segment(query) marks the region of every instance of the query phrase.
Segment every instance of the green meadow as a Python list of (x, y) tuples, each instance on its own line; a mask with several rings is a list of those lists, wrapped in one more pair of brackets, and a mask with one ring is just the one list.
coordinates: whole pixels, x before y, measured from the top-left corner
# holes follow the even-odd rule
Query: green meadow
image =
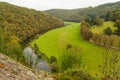
[(104, 22), (103, 25), (99, 26), (97, 26), (95, 25), (91, 27), (91, 31), (95, 33), (99, 33), (103, 34), (104, 32), (103, 33), (104, 29), (107, 29), (105, 28), (110, 27), (113, 32), (116, 28), (115, 26), (114, 28), (114, 22), (110, 21), (106, 21), (108, 22)]
[(61, 56), (61, 55), (66, 48), (66, 45), (69, 44), (76, 46), (80, 49), (80, 51), (78, 54), (77, 52), (78, 56), (82, 56), (82, 65), (84, 65), (85, 66), (87, 71), (93, 74), (97, 74), (98, 72), (98, 75), (101, 71), (101, 67), (99, 66), (102, 66), (103, 62), (103, 54), (105, 50), (106, 49), (99, 46), (95, 45), (92, 43), (88, 42), (84, 40), (83, 39), (80, 34), (80, 23), (66, 22), (65, 21), (66, 26), (59, 28), (49, 31), (42, 35), (37, 38), (39, 39), (34, 40), (31, 44), (33, 48), (35, 42), (38, 46), (40, 51), (44, 53), (47, 57), (54, 56), (57, 58), (58, 62), (60, 62), (59, 56)]

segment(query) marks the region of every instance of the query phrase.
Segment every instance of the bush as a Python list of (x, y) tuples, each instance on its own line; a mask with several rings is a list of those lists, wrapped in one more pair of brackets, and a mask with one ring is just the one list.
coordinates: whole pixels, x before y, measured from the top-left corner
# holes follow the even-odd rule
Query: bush
[(73, 48), (66, 49), (64, 50), (60, 57), (60, 61), (61, 67), (62, 70), (66, 70), (66, 69), (74, 67), (80, 65), (81, 63), (80, 49), (76, 47), (71, 47)]
[(57, 60), (55, 56), (51, 56), (50, 59), (50, 63), (57, 62)]
[[(60, 75), (56, 75), (56, 80), (93, 80), (95, 78), (91, 78), (93, 77), (88, 73), (85, 71), (81, 69), (69, 69), (67, 70), (61, 74)], [(97, 80), (97, 79), (96, 78), (96, 80)]]
[(67, 75), (71, 76), (73, 80), (91, 80), (92, 78), (92, 76), (90, 74), (83, 70), (75, 69), (71, 69), (66, 71), (66, 75)]
[(55, 62), (51, 64), (51, 66), (52, 72), (57, 73), (55, 72), (59, 72), (59, 67), (57, 63), (58, 62)]
[(58, 76), (56, 76), (56, 80), (73, 80), (69, 77), (71, 76), (60, 75)]
[(54, 73), (59, 72), (59, 67), (57, 63), (57, 60), (55, 56), (51, 56), (49, 60), (51, 65), (52, 72), (56, 72)]

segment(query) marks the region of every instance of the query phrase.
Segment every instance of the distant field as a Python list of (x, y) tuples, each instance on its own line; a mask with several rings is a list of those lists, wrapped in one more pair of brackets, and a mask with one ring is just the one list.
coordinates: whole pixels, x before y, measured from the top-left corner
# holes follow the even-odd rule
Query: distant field
[(107, 28), (109, 26), (112, 30), (113, 32), (116, 28), (112, 25), (114, 25), (114, 22), (110, 21), (106, 22), (103, 22), (105, 23), (101, 26), (92, 26), (91, 30), (93, 31), (91, 32), (98, 33), (102, 33), (103, 35), (103, 30)]
[(32, 46), (35, 44), (33, 43), (37, 43), (37, 44), (39, 47), (40, 51), (44, 52), (48, 57), (52, 56), (53, 54), (58, 60), (59, 62), (59, 56), (61, 55), (67, 44), (71, 44), (79, 47), (80, 49), (80, 53), (77, 53), (81, 55), (82, 55), (82, 59), (83, 63), (88, 69), (87, 71), (88, 71), (93, 74), (95, 73), (99, 73), (101, 68), (98, 66), (102, 65), (103, 61), (102, 57), (104, 50), (104, 48), (97, 46), (89, 42), (83, 40), (80, 34), (80, 23), (65, 22), (67, 23), (65, 24), (69, 24), (64, 27), (55, 29), (48, 32), (41, 36), (36, 40), (32, 42)]

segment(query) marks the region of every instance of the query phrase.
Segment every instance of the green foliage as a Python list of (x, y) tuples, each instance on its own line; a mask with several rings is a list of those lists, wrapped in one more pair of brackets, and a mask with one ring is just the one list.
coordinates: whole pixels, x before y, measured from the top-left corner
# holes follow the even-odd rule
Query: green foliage
[[(98, 76), (101, 71), (101, 68), (99, 68), (99, 65), (103, 65), (103, 60), (102, 62), (103, 57), (102, 55), (103, 51), (105, 48), (95, 45), (94, 44), (87, 41), (83, 40), (82, 36), (80, 34), (80, 23), (70, 22), (65, 22), (65, 24), (68, 24), (64, 27), (63, 27), (52, 30), (49, 31), (43, 35), (38, 37), (37, 39), (32, 42), (31, 47), (32, 45), (33, 47), (35, 42), (38, 46), (39, 50), (43, 52), (46, 56), (50, 58), (50, 57), (54, 55), (55, 56), (57, 60), (58, 66), (62, 66), (60, 64), (60, 60), (59, 58), (65, 49), (66, 49), (66, 48), (68, 44), (70, 49), (71, 45), (73, 46), (77, 46), (80, 50), (80, 54), (77, 54), (78, 57), (82, 57), (82, 64), (86, 66), (87, 66), (88, 69), (87, 70), (88, 72), (93, 74), (94, 75), (98, 74)], [(106, 28), (104, 27), (95, 27), (99, 29), (95, 30), (99, 32), (100, 28), (102, 30), (101, 32)], [(108, 26), (112, 27), (113, 26), (109, 26), (114, 24), (111, 22), (107, 22), (106, 27)], [(117, 39), (113, 37), (112, 39), (116, 39), (111, 41), (114, 41), (113, 45), (117, 45), (116, 40)], [(100, 80), (98, 79), (92, 79), (95, 80)], [(120, 51), (117, 52), (120, 53)], [(119, 39), (118, 41), (120, 41)], [(79, 66), (78, 68), (80, 68)], [(65, 76), (64, 74), (63, 76)]]
[(100, 34), (96, 34), (94, 33), (91, 39), (94, 43), (99, 45), (112, 48), (117, 49), (119, 49), (120, 47), (119, 46), (119, 42), (120, 38), (117, 36), (111, 35), (111, 36)]
[(75, 11), (61, 9), (51, 9), (53, 10), (44, 11), (47, 12), (49, 14), (50, 14), (59, 18), (62, 20), (66, 21), (75, 22), (80, 22), (82, 17), (83, 16), (81, 16), (77, 13), (73, 12)]
[(108, 22), (104, 22), (104, 24), (100, 26), (94, 25), (93, 27), (92, 25), (90, 29), (93, 33), (104, 34), (104, 30), (109, 26), (111, 29), (113, 33), (116, 28), (115, 26), (114, 28), (114, 22), (110, 21), (106, 21)]
[(82, 70), (72, 69), (67, 71), (66, 70), (66, 75), (67, 75), (71, 76), (72, 80), (92, 80), (92, 76), (88, 73), (86, 73), (88, 72), (81, 69)]
[(59, 72), (59, 69), (58, 62), (55, 56), (51, 56), (49, 60), (49, 61), (51, 65), (52, 72), (57, 73), (55, 72)]
[(117, 31), (116, 29), (114, 33), (120, 36), (120, 20), (117, 20), (114, 25), (116, 28), (117, 26)]
[(103, 25), (104, 21), (103, 19), (99, 19), (98, 17), (96, 25), (97, 24), (99, 26)]
[(104, 34), (107, 35), (112, 35), (112, 31), (110, 27), (109, 26), (104, 30)]
[(89, 16), (85, 18), (86, 23), (89, 23), (91, 26), (96, 25), (97, 25), (97, 16), (96, 16), (92, 14), (93, 15), (87, 15)]
[[(101, 5), (94, 7), (89, 6), (91, 7), (89, 7), (77, 9), (70, 10), (58, 9), (54, 9), (46, 11), (44, 12), (46, 12), (61, 19), (65, 21), (74, 21), (78, 22), (82, 21), (82, 20), (87, 18), (87, 19), (91, 18), (92, 21), (90, 21), (94, 23), (90, 23), (90, 25), (94, 25), (96, 24), (96, 20), (98, 16), (100, 19), (106, 19), (104, 20), (108, 21), (112, 19), (112, 21), (117, 19), (120, 18), (120, 15), (119, 17), (118, 12), (115, 12), (117, 11), (115, 10), (120, 11), (119, 8), (120, 10), (119, 4), (120, 6), (120, 2), (115, 2), (117, 3), (109, 3)], [(118, 14), (113, 16), (113, 11), (115, 11), (114, 14)], [(99, 21), (97, 22), (100, 23), (103, 21), (101, 20)], [(92, 17), (94, 17), (95, 15), (96, 19)]]
[(100, 26), (103, 25), (104, 21), (104, 19), (102, 19), (94, 15), (88, 15), (87, 19), (86, 17), (85, 19), (86, 23), (89, 23), (90, 25), (91, 26), (96, 25)]
[(68, 69), (68, 70), (59, 75), (56, 75), (57, 80), (93, 80), (92, 76), (88, 73), (86, 73), (88, 72), (82, 69)]
[[(24, 49), (22, 48), (26, 46), (22, 45), (25, 44), (26, 40), (28, 43), (28, 39), (36, 34), (44, 32), (50, 29), (51, 29), (62, 26), (63, 24), (63, 22), (57, 18), (49, 15), (45, 13), (31, 9), (27, 9), (27, 8), (20, 7), (4, 2), (0, 2), (0, 11), (1, 9), (0, 14), (0, 52), (1, 52), (17, 60), (18, 61), (19, 61), (24, 64), (25, 64), (25, 61), (22, 50)], [(39, 49), (37, 47), (36, 45), (36, 49)], [(37, 51), (39, 50), (35, 50)]]
[(20, 7), (10, 4), (4, 2), (0, 2), (0, 11), (1, 9), (0, 16), (1, 14), (0, 19), (0, 26), (6, 30), (4, 31), (8, 31), (15, 36), (20, 39), (20, 42), (23, 42), (30, 37), (36, 34), (47, 31), (47, 30), (62, 26), (63, 24), (63, 22), (57, 18), (49, 15), (45, 13), (38, 11), (34, 10), (21, 7)]
[(116, 20), (120, 19), (120, 14), (119, 16), (120, 12), (120, 8), (116, 8), (116, 10), (110, 11), (107, 12), (105, 16), (105, 20), (107, 21), (111, 21), (110, 20), (115, 22)]
[(110, 11), (108, 11), (105, 16), (105, 20), (108, 21), (110, 21), (112, 16)]
[(50, 63), (57, 62), (57, 60), (55, 56), (51, 56), (50, 59)]
[(89, 23), (86, 23), (86, 26), (89, 30), (90, 28), (91, 27)]
[(71, 76), (61, 75), (56, 75), (56, 80), (73, 80), (69, 77)]
[(120, 65), (119, 60), (120, 62), (120, 57), (119, 53), (115, 52), (111, 52), (108, 47), (103, 54), (103, 62), (104, 64), (102, 66), (102, 74), (105, 76), (101, 79), (109, 80), (110, 79), (115, 80), (119, 80), (120, 78), (120, 74), (119, 76), (120, 72)]
[(71, 48), (67, 48), (61, 55), (60, 58), (61, 68), (62, 70), (66, 70), (66, 69), (74, 67), (78, 65), (79, 64), (80, 66), (81, 62), (81, 57), (77, 55), (81, 54), (80, 53), (80, 49), (76, 47), (72, 46)]
[(23, 61), (24, 59), (22, 55), (23, 55), (22, 52), (22, 48), (19, 42), (19, 39), (16, 37), (12, 35), (9, 35), (11, 34), (7, 32), (3, 32), (1, 29), (0, 31), (1, 35), (0, 36), (0, 46), (1, 44), (0, 48), (0, 52), (1, 52), (19, 61)]

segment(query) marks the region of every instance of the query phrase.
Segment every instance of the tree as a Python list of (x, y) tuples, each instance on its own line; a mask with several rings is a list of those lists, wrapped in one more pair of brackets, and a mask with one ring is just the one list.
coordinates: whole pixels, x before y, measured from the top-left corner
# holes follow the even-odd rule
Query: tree
[(87, 24), (88, 22), (91, 26), (96, 25), (97, 19), (98, 18), (94, 15), (88, 15), (88, 16), (85, 20)]
[(103, 19), (99, 19), (98, 17), (96, 24), (99, 26), (103, 25), (104, 21)]
[(92, 36), (92, 32), (86, 27), (86, 23), (84, 22), (82, 22), (81, 25), (81, 34), (84, 39), (88, 41), (89, 41)]
[(114, 25), (116, 28), (117, 26), (117, 31), (116, 29), (114, 33), (120, 36), (120, 20), (117, 20)]
[(109, 10), (106, 14), (105, 19), (105, 21), (109, 21), (111, 16), (111, 12)]
[(112, 31), (110, 27), (109, 26), (104, 30), (104, 34), (107, 35), (111, 35), (112, 33)]
[(91, 27), (89, 23), (86, 23), (86, 27), (90, 29), (90, 27)]

